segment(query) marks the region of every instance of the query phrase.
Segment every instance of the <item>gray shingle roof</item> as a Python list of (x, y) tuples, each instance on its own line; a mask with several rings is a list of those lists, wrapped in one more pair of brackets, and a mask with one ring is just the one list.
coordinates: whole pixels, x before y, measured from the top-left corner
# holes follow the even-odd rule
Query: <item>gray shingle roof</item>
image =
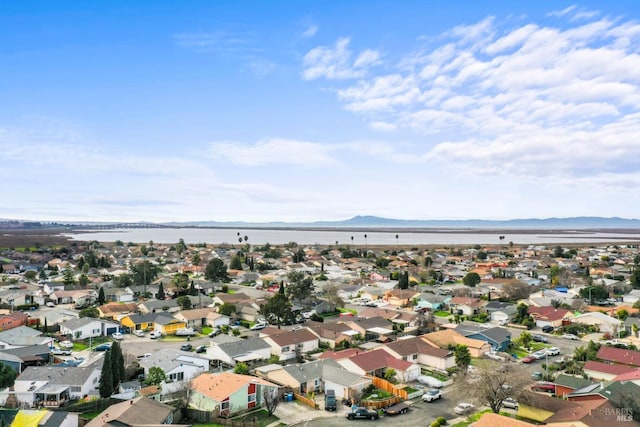
[(118, 325), (117, 323), (111, 322), (105, 320), (88, 317), (83, 318), (65, 320), (61, 325), (69, 329), (74, 330), (85, 326), (91, 323), (96, 322), (104, 323), (109, 325), (113, 327), (117, 327)]
[(226, 354), (232, 357), (238, 356), (247, 353), (267, 348), (271, 349), (271, 346), (262, 339), (253, 337), (255, 338), (247, 338), (246, 340), (242, 340), (228, 343), (218, 344), (219, 348)]
[(33, 367), (28, 367), (18, 376), (17, 381), (48, 381), (48, 385), (82, 386), (96, 369), (92, 367), (57, 367), (53, 366)]

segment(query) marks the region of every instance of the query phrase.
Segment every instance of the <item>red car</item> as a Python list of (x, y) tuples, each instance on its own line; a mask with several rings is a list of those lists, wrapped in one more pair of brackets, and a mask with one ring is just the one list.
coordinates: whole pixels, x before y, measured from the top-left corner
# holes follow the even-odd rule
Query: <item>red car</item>
[(556, 388), (554, 383), (539, 382), (531, 386), (532, 391), (545, 392), (550, 393), (554, 393)]
[(535, 357), (531, 356), (526, 356), (522, 360), (521, 359), (522, 363), (526, 363), (528, 364), (533, 362), (537, 360)]

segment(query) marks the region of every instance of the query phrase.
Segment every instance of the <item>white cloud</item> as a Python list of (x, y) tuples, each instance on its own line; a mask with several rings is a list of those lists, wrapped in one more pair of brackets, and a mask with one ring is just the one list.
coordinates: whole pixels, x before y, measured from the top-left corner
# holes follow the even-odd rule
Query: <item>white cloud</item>
[(303, 63), (304, 69), (302, 75), (305, 80), (313, 80), (323, 77), (327, 79), (349, 79), (361, 77), (365, 75), (370, 67), (379, 64), (380, 54), (374, 50), (366, 50), (360, 53), (354, 61), (353, 56), (353, 52), (349, 50), (350, 38), (339, 38), (333, 47), (320, 46), (312, 49), (304, 56)]
[(317, 32), (319, 29), (319, 27), (318, 26), (314, 24), (310, 24), (304, 31), (302, 34), (302, 37), (307, 38), (313, 37)]
[[(401, 151), (383, 154), (387, 160), (402, 163), (447, 164), (457, 171), (467, 174), (497, 174), (525, 180), (553, 179), (573, 185), (587, 182), (610, 188), (621, 188), (615, 181), (632, 185), (638, 191), (640, 169), (633, 160), (640, 157), (640, 57), (637, 46), (640, 41), (640, 24), (605, 18), (588, 21), (597, 15), (569, 8), (549, 14), (566, 20), (562, 25), (552, 26), (529, 22), (507, 29), (493, 16), (474, 24), (456, 27), (428, 40), (428, 45), (405, 53), (392, 72), (368, 76), (357, 72), (358, 82), (335, 90), (347, 110), (364, 118), (372, 129), (387, 133), (408, 130), (427, 137), (425, 144), (414, 144), (411, 154)], [(335, 57), (352, 58), (346, 48), (349, 40), (342, 40), (327, 58), (327, 64), (350, 64), (348, 60), (338, 61)], [(315, 77), (332, 73), (325, 67)]]
[(280, 138), (268, 138), (251, 145), (232, 142), (216, 142), (211, 144), (208, 153), (212, 158), (223, 159), (232, 163), (247, 166), (261, 166), (275, 164), (285, 164), (309, 168), (328, 167), (339, 163), (329, 155), (330, 148), (328, 146), (312, 142), (298, 141)]
[(547, 16), (561, 17), (566, 15), (576, 9), (577, 5), (571, 5), (561, 10), (553, 11), (547, 14)]

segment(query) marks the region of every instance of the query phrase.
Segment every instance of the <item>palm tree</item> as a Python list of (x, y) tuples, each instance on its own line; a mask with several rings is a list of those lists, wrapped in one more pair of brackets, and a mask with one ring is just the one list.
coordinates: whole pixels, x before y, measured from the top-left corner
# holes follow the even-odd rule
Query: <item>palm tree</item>
[(367, 234), (364, 234), (365, 244), (366, 247), (367, 245)]
[(353, 245), (354, 236), (351, 236), (350, 238)]
[(397, 247), (399, 244), (399, 235), (397, 234), (395, 235)]

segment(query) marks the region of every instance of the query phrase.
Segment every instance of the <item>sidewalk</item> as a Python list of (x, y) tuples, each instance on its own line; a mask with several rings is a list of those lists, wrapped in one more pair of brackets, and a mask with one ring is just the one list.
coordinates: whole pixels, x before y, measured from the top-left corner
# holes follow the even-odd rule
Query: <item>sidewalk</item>
[(326, 411), (322, 409), (314, 409), (304, 404), (294, 401), (290, 402), (281, 402), (274, 413), (279, 419), (279, 420), (268, 425), (267, 427), (276, 427), (284, 424), (288, 426), (292, 426), (316, 419), (321, 418), (332, 418), (345, 417), (347, 409), (345, 408), (340, 408), (336, 411)]

